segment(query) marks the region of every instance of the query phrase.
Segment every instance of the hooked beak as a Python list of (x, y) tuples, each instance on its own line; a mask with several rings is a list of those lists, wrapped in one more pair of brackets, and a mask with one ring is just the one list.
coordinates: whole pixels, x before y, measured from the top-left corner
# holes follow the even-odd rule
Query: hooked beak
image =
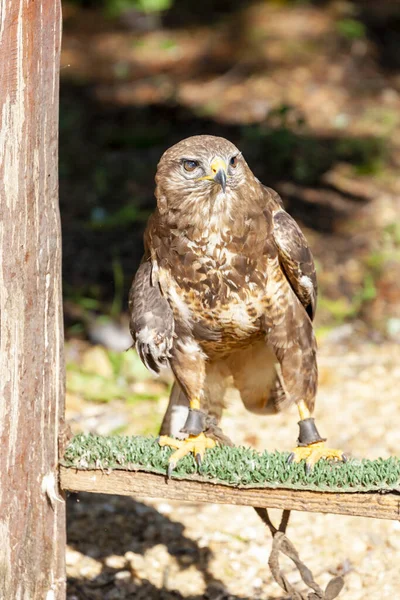
[(222, 187), (224, 194), (226, 189), (227, 175), (227, 165), (222, 158), (216, 157), (212, 162), (210, 166), (211, 170), (211, 174), (201, 178), (201, 179), (214, 181)]
[(224, 160), (218, 157), (216, 157), (211, 164), (211, 170), (212, 174), (211, 177), (215, 182), (220, 184), (222, 188), (224, 193), (226, 189), (227, 173), (227, 166)]
[(214, 181), (220, 184), (222, 188), (224, 193), (225, 193), (226, 187), (226, 180), (227, 178), (226, 171), (219, 169), (214, 177)]

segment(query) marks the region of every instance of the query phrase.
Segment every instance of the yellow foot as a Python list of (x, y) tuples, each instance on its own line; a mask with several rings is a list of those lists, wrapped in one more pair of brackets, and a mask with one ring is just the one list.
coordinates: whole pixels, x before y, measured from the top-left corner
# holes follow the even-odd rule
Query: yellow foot
[(200, 466), (206, 450), (216, 446), (216, 442), (212, 439), (207, 437), (204, 433), (200, 433), (198, 436), (189, 435), (185, 440), (180, 440), (166, 436), (160, 436), (159, 441), (159, 446), (168, 446), (176, 449), (176, 451), (169, 457), (168, 476), (170, 476), (176, 465), (179, 460), (188, 454), (192, 452), (198, 465)]
[(306, 446), (299, 446), (295, 448), (289, 456), (288, 461), (290, 463), (294, 462), (298, 463), (302, 460), (306, 460), (306, 467), (308, 471), (312, 469), (315, 464), (322, 458), (330, 460), (347, 462), (347, 458), (343, 451), (336, 449), (327, 448), (324, 442), (317, 442)]

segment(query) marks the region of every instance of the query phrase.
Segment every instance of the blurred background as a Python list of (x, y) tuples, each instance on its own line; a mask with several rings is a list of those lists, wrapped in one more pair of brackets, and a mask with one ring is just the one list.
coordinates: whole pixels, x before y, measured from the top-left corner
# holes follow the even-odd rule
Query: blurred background
[[(132, 350), (127, 324), (127, 293), (142, 253), (142, 237), (148, 216), (154, 208), (154, 174), (163, 150), (186, 136), (205, 133), (226, 136), (241, 149), (258, 179), (280, 192), (287, 210), (297, 219), (309, 241), (317, 263), (320, 291), (316, 328), (320, 349), (320, 392), (316, 410), (321, 431), (354, 455), (373, 457), (398, 453), (399, 412), (396, 391), (400, 382), (400, 45), (400, 2), (393, 0), (273, 0), (260, 2), (219, 0), (65, 0), (60, 103), (60, 197), (63, 239), (67, 375), (67, 417), (74, 432), (87, 431), (104, 434), (157, 434), (172, 381), (168, 374), (152, 380)], [(74, 525), (70, 526), (69, 566), (70, 598), (142, 598), (211, 599), (279, 598), (265, 567), (267, 558), (264, 532), (254, 516), (243, 509), (226, 509), (226, 529), (220, 513), (217, 526), (212, 507), (175, 507), (123, 500), (84, 498), (70, 504)], [(358, 546), (351, 552), (337, 531), (338, 517), (312, 517), (326, 531), (326, 519), (332, 518), (328, 567), (346, 572), (349, 598), (365, 598), (366, 580), (371, 598), (395, 597), (399, 579), (385, 557), (397, 546), (388, 524), (378, 523), (370, 539), (371, 524), (355, 519), (351, 522)], [(262, 448), (288, 450), (298, 436), (295, 411), (261, 422), (240, 407), (228, 406), (223, 426), (235, 442)], [(191, 525), (191, 512), (213, 523), (211, 538)], [(300, 515), (293, 534), (304, 540), (307, 524), (306, 515)], [(328, 578), (323, 551), (313, 566)], [(127, 525), (126, 540), (119, 537), (121, 510)], [(380, 586), (377, 570), (384, 573), (389, 596)], [(99, 534), (97, 528), (99, 517), (111, 523)]]

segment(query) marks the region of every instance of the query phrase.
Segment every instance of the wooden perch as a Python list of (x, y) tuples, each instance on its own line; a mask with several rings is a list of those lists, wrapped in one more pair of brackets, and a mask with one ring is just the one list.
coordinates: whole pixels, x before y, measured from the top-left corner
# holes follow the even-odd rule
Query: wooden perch
[(328, 513), (396, 520), (400, 520), (400, 493), (373, 493), (367, 492), (347, 493), (320, 492), (284, 489), (250, 488), (236, 488), (219, 484), (172, 478), (167, 480), (165, 476), (152, 473), (117, 470), (108, 471), (94, 470), (77, 470), (76, 468), (61, 466), (60, 471), (61, 486), (64, 490), (146, 497), (195, 502), (202, 502), (285, 509), (310, 512)]

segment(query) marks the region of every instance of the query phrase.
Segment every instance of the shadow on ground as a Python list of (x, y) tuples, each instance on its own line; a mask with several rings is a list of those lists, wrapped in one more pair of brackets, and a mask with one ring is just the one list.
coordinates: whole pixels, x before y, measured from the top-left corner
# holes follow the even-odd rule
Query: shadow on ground
[[(208, 547), (201, 547), (194, 541), (185, 535), (184, 527), (181, 523), (171, 520), (152, 507), (130, 498), (111, 496), (84, 494), (73, 494), (68, 497), (67, 508), (68, 538), (69, 547), (101, 563), (101, 571), (92, 577), (89, 570), (87, 577), (69, 577), (68, 582), (68, 598), (75, 597), (79, 600), (106, 600), (116, 598), (142, 600), (248, 600), (247, 598), (230, 594), (222, 582), (214, 578), (210, 570), (210, 561), (213, 555)], [(160, 587), (139, 575), (134, 558), (160, 544), (164, 545), (170, 557), (174, 557), (180, 571), (186, 570), (194, 567), (201, 575), (206, 590), (204, 594), (188, 595), (174, 589), (174, 581), (167, 567), (154, 566), (154, 573), (160, 580)], [(125, 556), (126, 564), (115, 567), (106, 559), (117, 556), (123, 561)], [(126, 577), (122, 579), (115, 575), (122, 570)], [(195, 510), (192, 517), (196, 518)], [(249, 593), (249, 598), (255, 596)]]

